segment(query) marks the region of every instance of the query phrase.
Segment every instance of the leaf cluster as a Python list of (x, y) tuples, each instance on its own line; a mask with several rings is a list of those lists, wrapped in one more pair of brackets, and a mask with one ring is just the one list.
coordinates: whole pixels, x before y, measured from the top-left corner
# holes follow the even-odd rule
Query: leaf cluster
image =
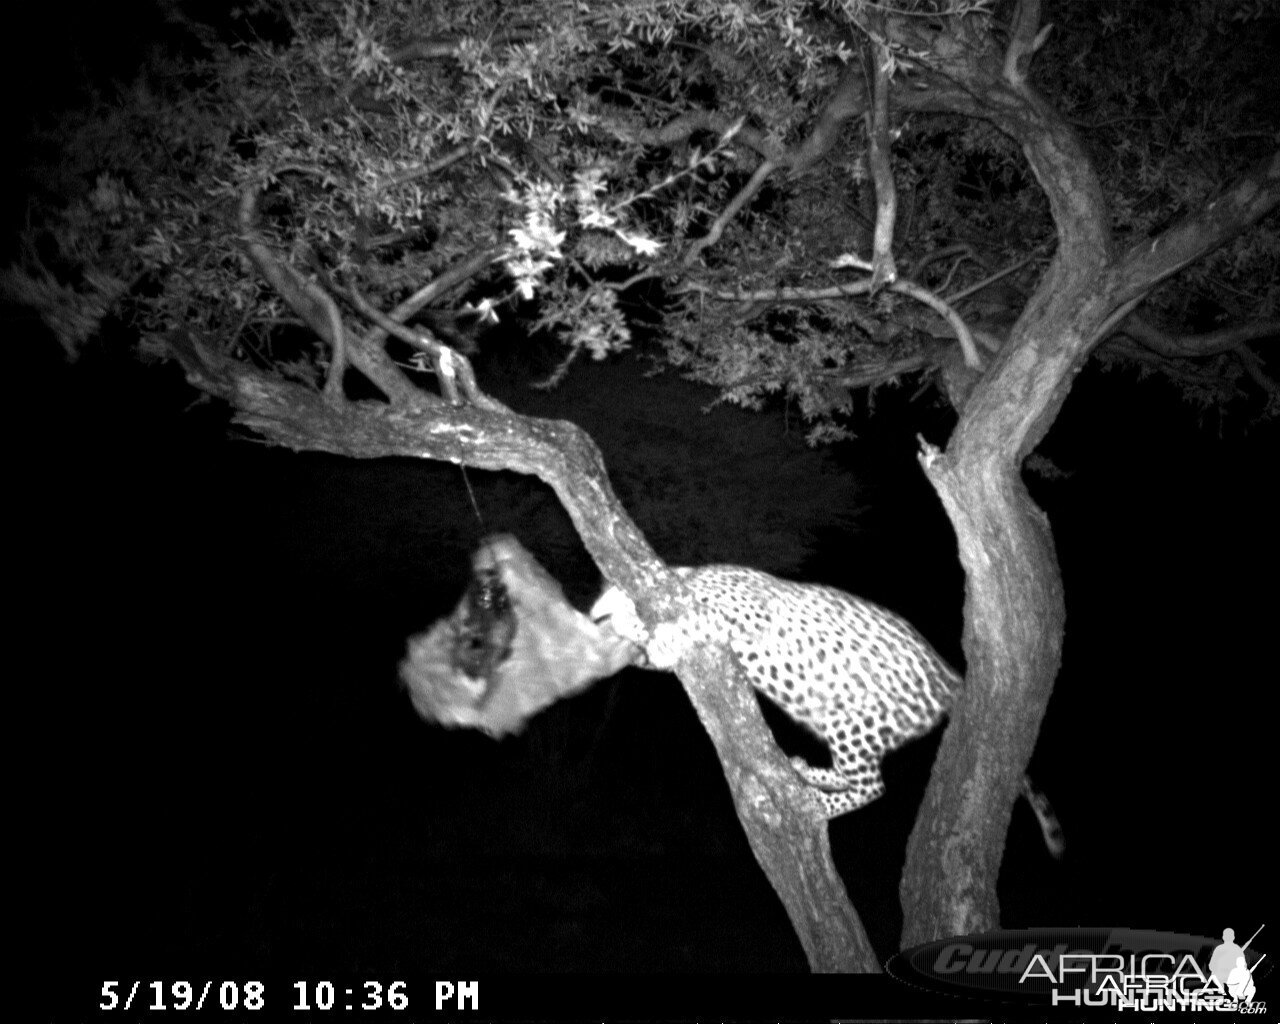
[[(851, 387), (881, 384), (936, 365), (939, 339), (951, 336), (936, 316), (892, 295), (830, 295), (851, 278), (831, 263), (869, 250), (876, 213), (860, 105), (869, 87), (866, 47), (884, 16), (917, 18), (922, 26), (957, 19), (999, 42), (1012, 7), (983, 0), (884, 4), (787, 0), (665, 0), (588, 4), (562, 0), (470, 0), (444, 5), (412, 0), (254, 0), (193, 31), (187, 47), (154, 53), (136, 81), (97, 93), (51, 128), (55, 154), (20, 254), (1, 279), (9, 296), (36, 308), (70, 354), (117, 317), (156, 353), (180, 330), (215, 342), (234, 357), (320, 384), (328, 348), (299, 341), (302, 322), (260, 278), (246, 255), (237, 212), (246, 193), (258, 194), (259, 231), (279, 259), (317, 286), (390, 310), (460, 263), (491, 253), (483, 269), (435, 300), (435, 312), (471, 312), (557, 333), (573, 355), (604, 356), (632, 345), (638, 317), (654, 322), (666, 361), (747, 408), (784, 394), (811, 423), (815, 441), (840, 436)], [(1179, 1), (1170, 5), (1062, 5), (1034, 81), (1073, 119), (1096, 161), (1120, 240), (1149, 234), (1198, 204), (1277, 139), (1275, 61), (1260, 69), (1258, 38), (1276, 19), (1262, 4)], [(1031, 292), (1053, 246), (1053, 226), (1043, 194), (1013, 143), (988, 124), (955, 114), (892, 113), (898, 213), (893, 249), (899, 266), (928, 288), (956, 293), (1009, 265), (1010, 313)], [(1238, 320), (1275, 315), (1279, 272), (1275, 231), (1246, 234), (1155, 296), (1155, 310), (1181, 327), (1202, 301)], [(927, 55), (890, 47), (897, 81)]]

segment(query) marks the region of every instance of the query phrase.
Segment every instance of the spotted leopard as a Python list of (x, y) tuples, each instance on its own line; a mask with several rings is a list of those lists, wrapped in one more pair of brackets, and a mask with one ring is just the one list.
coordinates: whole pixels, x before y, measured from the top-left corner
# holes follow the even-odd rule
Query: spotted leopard
[[(797, 757), (791, 763), (800, 776), (818, 791), (828, 819), (864, 806), (885, 793), (880, 764), (886, 753), (932, 730), (947, 713), (963, 680), (907, 621), (883, 608), (832, 587), (786, 581), (754, 569), (725, 565), (678, 569), (699, 608), (673, 623), (661, 623), (650, 636), (630, 599), (615, 586), (606, 587), (591, 610), (591, 619), (642, 648), (652, 669), (672, 669), (692, 646), (727, 639), (754, 689), (827, 744), (833, 762), (830, 768), (816, 767)], [(1023, 790), (1037, 816), (1051, 853), (1061, 853), (1061, 832), (1045, 798), (1025, 779)]]

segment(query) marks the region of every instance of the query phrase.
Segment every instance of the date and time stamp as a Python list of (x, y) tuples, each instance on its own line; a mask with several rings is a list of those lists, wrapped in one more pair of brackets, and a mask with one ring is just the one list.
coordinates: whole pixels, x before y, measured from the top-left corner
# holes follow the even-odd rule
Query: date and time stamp
[(97, 1009), (104, 1016), (142, 1012), (150, 1014), (223, 1013), (243, 1014), (268, 1013), (274, 1018), (283, 1011), (311, 1016), (331, 1013), (337, 1017), (352, 1013), (402, 1015), (410, 1011), (479, 1012), (479, 981), (455, 980), (435, 980), (427, 983), (404, 980), (335, 981), (322, 979), (271, 981), (250, 979), (190, 980), (111, 979), (102, 981)]

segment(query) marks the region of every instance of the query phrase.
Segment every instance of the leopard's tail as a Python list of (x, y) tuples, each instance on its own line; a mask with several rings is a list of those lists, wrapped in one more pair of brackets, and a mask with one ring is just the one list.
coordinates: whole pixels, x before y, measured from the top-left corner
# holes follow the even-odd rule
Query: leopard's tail
[(1046, 847), (1050, 855), (1056, 859), (1061, 859), (1065, 849), (1065, 835), (1060, 821), (1048, 797), (1035, 785), (1030, 776), (1024, 775), (1022, 782), (1021, 794), (1027, 801), (1039, 824)]

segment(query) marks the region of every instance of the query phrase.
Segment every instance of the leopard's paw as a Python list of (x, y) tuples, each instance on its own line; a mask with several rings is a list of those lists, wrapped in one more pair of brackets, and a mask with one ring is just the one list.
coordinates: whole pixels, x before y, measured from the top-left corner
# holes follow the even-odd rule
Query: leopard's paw
[(664, 670), (672, 669), (688, 652), (690, 645), (690, 638), (686, 630), (678, 623), (665, 622), (658, 625), (653, 632), (646, 649), (650, 664), (653, 668)]

